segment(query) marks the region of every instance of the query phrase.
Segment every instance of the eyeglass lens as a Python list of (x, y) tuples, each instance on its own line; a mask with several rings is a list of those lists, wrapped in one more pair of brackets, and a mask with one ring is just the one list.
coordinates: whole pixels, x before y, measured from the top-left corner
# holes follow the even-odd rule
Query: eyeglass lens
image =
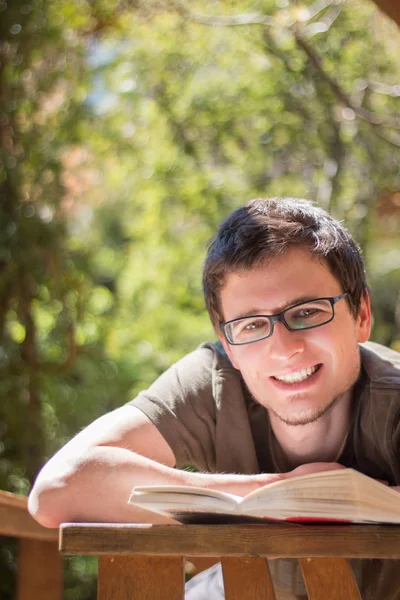
[[(287, 309), (283, 314), (283, 320), (290, 329), (297, 330), (317, 327), (330, 321), (333, 316), (333, 308), (331, 302), (326, 299), (320, 299), (301, 304)], [(225, 325), (225, 331), (229, 341), (234, 344), (242, 344), (257, 341), (267, 337), (271, 334), (272, 325), (269, 318), (262, 316), (255, 316), (236, 320)]]

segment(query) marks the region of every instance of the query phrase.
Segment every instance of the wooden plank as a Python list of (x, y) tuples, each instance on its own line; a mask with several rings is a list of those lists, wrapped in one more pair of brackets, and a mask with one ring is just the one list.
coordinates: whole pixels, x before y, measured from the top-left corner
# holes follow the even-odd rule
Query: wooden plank
[(400, 526), (371, 525), (303, 525), (281, 524), (249, 525), (185, 525), (89, 524), (63, 524), (60, 529), (60, 550), (66, 554), (137, 554), (187, 556), (267, 556), (292, 558), (301, 557), (326, 557), (333, 556), (349, 558), (400, 558)]
[(58, 538), (58, 529), (50, 529), (43, 527), (32, 518), (28, 511), (27, 497), (0, 490), (0, 535), (35, 539), (50, 540), (56, 541)]
[(216, 563), (220, 562), (220, 557), (216, 557), (212, 556), (208, 557), (203, 557), (193, 556), (188, 560), (186, 561), (185, 566), (185, 571), (191, 575), (198, 574), (203, 571), (212, 567)]
[(184, 561), (182, 557), (116, 556), (100, 556), (99, 561), (98, 588), (98, 600), (184, 600)]
[(242, 558), (233, 557), (229, 558), (221, 558), (225, 595), (226, 600), (255, 600), (276, 600), (273, 583), (266, 558)]
[(58, 550), (58, 546), (56, 542), (27, 539), (22, 539), (20, 543), (18, 567), (17, 592), (17, 600), (30, 600), (34, 599), (47, 600), (61, 600), (63, 593), (63, 560)]
[(6, 506), (15, 507), (27, 510), (27, 497), (9, 492), (0, 490), (0, 506)]
[(18, 504), (12, 505), (3, 504), (0, 504), (0, 535), (41, 540), (51, 540), (57, 542), (59, 536), (58, 529), (49, 529), (42, 526), (34, 520), (25, 507), (18, 506)]
[(309, 600), (362, 600), (352, 569), (348, 560), (341, 558), (308, 558), (299, 560)]

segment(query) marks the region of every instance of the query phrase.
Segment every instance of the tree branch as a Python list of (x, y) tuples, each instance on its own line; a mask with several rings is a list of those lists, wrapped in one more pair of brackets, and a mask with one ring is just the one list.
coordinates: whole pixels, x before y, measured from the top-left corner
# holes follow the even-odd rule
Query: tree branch
[(382, 128), (378, 127), (380, 128), (375, 128), (375, 134), (383, 140), (393, 146), (397, 148), (400, 148), (400, 135), (399, 135), (395, 132), (386, 132), (382, 130)]
[(33, 482), (43, 462), (45, 446), (44, 434), (41, 410), (42, 406), (40, 391), (40, 372), (38, 366), (38, 352), (36, 334), (36, 326), (32, 312), (33, 289), (34, 285), (31, 276), (26, 272), (21, 272), (20, 277), (20, 293), (18, 310), (20, 319), (25, 328), (26, 333), (25, 338), (21, 345), (21, 355), (24, 365), (25, 384), (24, 395), (27, 406), (27, 416), (26, 431), (23, 442), (24, 446), (26, 471), (29, 480)]
[(272, 17), (256, 13), (246, 13), (234, 16), (209, 16), (194, 12), (187, 8), (186, 4), (180, 0), (172, 0), (175, 10), (182, 16), (188, 19), (201, 24), (213, 26), (226, 26), (230, 27), (234, 26), (251, 25), (267, 25), (274, 26), (275, 21)]
[(393, 97), (400, 97), (400, 84), (392, 85), (380, 82), (374, 81), (366, 81), (366, 85), (371, 91), (385, 95)]
[(304, 29), (304, 33), (308, 39), (320, 33), (326, 33), (330, 28), (333, 24), (341, 12), (341, 6), (333, 6), (331, 10), (325, 15), (325, 18), (318, 21), (314, 23), (307, 24)]
[[(324, 70), (320, 58), (310, 45), (306, 42), (300, 32), (291, 27), (297, 45), (308, 57), (321, 78), (326, 82), (341, 104), (353, 110), (356, 116), (374, 126), (396, 129), (400, 129), (400, 118), (393, 116), (388, 116), (380, 117), (374, 113), (354, 103), (334, 79)], [(227, 17), (223, 16), (207, 16), (194, 13), (189, 9), (179, 0), (174, 0), (173, 3), (177, 11), (184, 17), (201, 24), (213, 26), (226, 26), (259, 25), (277, 27), (278, 23), (274, 18), (256, 13), (250, 13)], [(339, 4), (333, 0), (317, 0), (308, 9), (309, 16), (307, 21), (311, 19), (320, 12), (333, 4)], [(330, 22), (325, 23), (327, 31), (340, 12), (340, 6), (332, 13)], [(397, 145), (393, 140), (381, 135), (388, 142)], [(287, 28), (293, 25), (293, 21), (285, 23)]]
[(309, 20), (313, 19), (316, 15), (323, 11), (327, 8), (333, 5), (339, 6), (343, 3), (339, 0), (315, 0), (311, 5), (307, 7), (307, 12), (309, 16)]
[(322, 80), (326, 82), (332, 91), (343, 105), (353, 110), (357, 117), (375, 126), (379, 126), (397, 129), (400, 129), (400, 118), (391, 116), (386, 116), (382, 118), (362, 107), (356, 105), (333, 78), (327, 74), (322, 65), (320, 58), (303, 38), (298, 31), (294, 31), (294, 37), (298, 47), (302, 49), (308, 57)]
[(197, 22), (205, 25), (222, 26), (230, 26), (228, 27), (247, 25), (263, 25), (274, 26), (274, 20), (270, 17), (257, 14), (242, 14), (240, 15), (227, 17), (223, 16), (214, 16), (212, 17), (194, 13), (190, 13), (192, 19)]

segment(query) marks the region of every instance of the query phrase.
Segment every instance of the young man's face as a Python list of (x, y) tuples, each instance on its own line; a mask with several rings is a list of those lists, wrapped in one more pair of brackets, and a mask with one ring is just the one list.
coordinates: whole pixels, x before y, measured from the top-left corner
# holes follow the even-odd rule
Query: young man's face
[[(230, 346), (222, 336), (222, 342), (235, 368), (239, 369), (248, 387), (255, 399), (268, 409), (272, 417), (291, 425), (302, 425), (315, 421), (326, 413), (344, 393), (349, 391), (357, 379), (360, 366), (358, 343), (366, 341), (370, 333), (370, 312), (368, 300), (363, 302), (358, 317), (354, 319), (345, 298), (334, 305), (335, 316), (332, 321), (315, 329), (290, 331), (281, 323), (276, 323), (271, 337), (257, 342), (240, 346)], [(221, 303), (225, 321), (248, 315), (273, 315), (302, 300), (336, 296), (345, 292), (326, 265), (304, 248), (293, 248), (283, 256), (250, 271), (229, 274), (221, 293)], [(279, 377), (291, 375), (294, 380), (305, 375), (298, 372), (304, 369), (310, 369), (312, 373), (301, 381), (294, 382), (282, 381)]]

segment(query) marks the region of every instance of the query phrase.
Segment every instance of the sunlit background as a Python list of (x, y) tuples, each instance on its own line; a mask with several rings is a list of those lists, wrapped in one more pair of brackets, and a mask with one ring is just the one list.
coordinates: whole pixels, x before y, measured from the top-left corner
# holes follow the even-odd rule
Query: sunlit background
[[(0, 489), (26, 494), (43, 461), (92, 419), (128, 401), (174, 361), (214, 335), (203, 305), (200, 276), (206, 243), (221, 219), (237, 206), (256, 196), (287, 195), (313, 199), (346, 224), (361, 244), (367, 264), (375, 314), (373, 339), (400, 350), (400, 170), (400, 30), (369, 1), (226, 0), (222, 1), (135, 0), (0, 0), (1, 67), (0, 108), (0, 272)], [(66, 579), (65, 599), (95, 599), (94, 562), (70, 558)], [(12, 599), (15, 546), (5, 539), (0, 548), (0, 598)]]

